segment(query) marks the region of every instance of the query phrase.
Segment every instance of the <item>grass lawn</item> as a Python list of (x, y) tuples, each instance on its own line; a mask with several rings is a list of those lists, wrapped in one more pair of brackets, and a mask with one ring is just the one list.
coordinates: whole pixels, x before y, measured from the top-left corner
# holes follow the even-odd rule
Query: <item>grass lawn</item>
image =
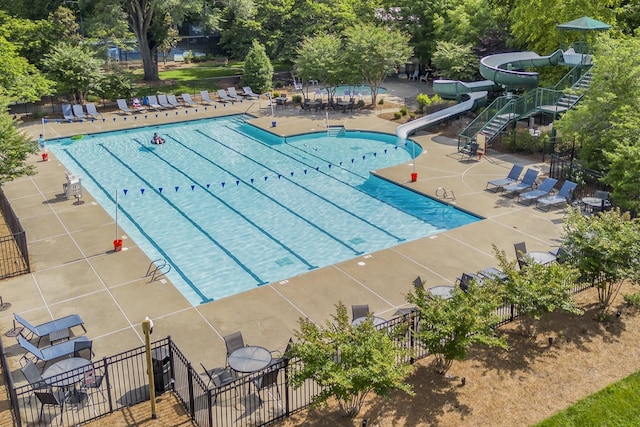
[(568, 408), (540, 423), (534, 427), (579, 426), (640, 426), (640, 395), (640, 372), (636, 372), (622, 380), (609, 386), (594, 394), (587, 397)]
[[(231, 62), (226, 66), (215, 65), (213, 61), (206, 62), (189, 64), (179, 63), (169, 63), (166, 67), (160, 66), (159, 76), (162, 84), (147, 85), (143, 83), (139, 85), (138, 95), (143, 96), (159, 92), (174, 93), (178, 94), (185, 93), (195, 94), (202, 90), (207, 90), (209, 91), (226, 88), (218, 85), (218, 79), (228, 77), (241, 76), (244, 72), (244, 61)], [(275, 71), (289, 70), (290, 64), (274, 64)], [(142, 82), (143, 74), (143, 69), (138, 69), (133, 71), (134, 78)]]

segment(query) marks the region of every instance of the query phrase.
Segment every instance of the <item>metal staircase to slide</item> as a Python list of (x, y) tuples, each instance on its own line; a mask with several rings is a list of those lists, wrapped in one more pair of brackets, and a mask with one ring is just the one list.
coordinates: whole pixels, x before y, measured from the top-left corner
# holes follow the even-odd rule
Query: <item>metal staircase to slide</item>
[(589, 68), (583, 65), (575, 67), (570, 71), (552, 88), (536, 88), (521, 96), (505, 96), (499, 97), (487, 107), (458, 135), (458, 147), (463, 146), (475, 140), (477, 133), (482, 132), (485, 136), (486, 144), (490, 145), (493, 139), (513, 121), (523, 119), (541, 112), (552, 114), (560, 114), (572, 108), (577, 104), (589, 87), (591, 79)]

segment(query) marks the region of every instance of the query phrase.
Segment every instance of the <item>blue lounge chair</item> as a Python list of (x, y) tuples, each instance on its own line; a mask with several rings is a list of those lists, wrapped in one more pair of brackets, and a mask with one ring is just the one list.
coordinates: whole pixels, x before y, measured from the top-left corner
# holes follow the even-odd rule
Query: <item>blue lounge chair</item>
[(577, 186), (577, 183), (566, 180), (558, 193), (554, 195), (538, 199), (536, 206), (537, 209), (541, 206), (546, 206), (548, 211), (551, 207), (560, 204), (569, 204), (573, 197), (573, 192)]
[(503, 191), (504, 191), (506, 195), (511, 194), (511, 197), (523, 191), (528, 189), (533, 188), (538, 175), (538, 171), (533, 169), (527, 169), (523, 178), (521, 182), (517, 183), (510, 184), (503, 187)]
[(35, 326), (30, 323), (25, 319), (16, 313), (14, 313), (14, 328), (16, 322), (23, 326), (30, 333), (25, 337), (30, 340), (33, 336), (38, 337), (38, 346), (42, 337), (47, 336), (53, 332), (57, 332), (61, 330), (70, 329), (77, 326), (81, 326), (86, 333), (86, 329), (83, 321), (78, 314), (71, 315)]
[(494, 193), (496, 192), (505, 186), (513, 183), (517, 182), (518, 179), (524, 167), (520, 165), (514, 164), (512, 168), (507, 177), (495, 180), (489, 181), (484, 189), (488, 189), (488, 186), (491, 185), (495, 187)]
[(544, 197), (550, 194), (557, 182), (557, 180), (553, 178), (546, 178), (535, 190), (524, 192), (519, 194), (519, 198), (518, 202), (524, 204), (524, 201), (527, 201), (527, 204), (531, 204), (531, 202), (539, 198)]
[[(29, 341), (21, 335), (17, 335), (18, 344), (27, 352), (21, 359), (36, 361), (41, 360), (45, 362), (45, 366), (50, 361), (66, 356), (68, 356), (74, 353), (75, 345), (76, 342), (86, 342), (90, 340), (85, 336), (76, 337), (68, 341), (61, 342), (61, 343), (39, 349)], [(29, 353), (33, 355), (32, 359), (28, 356)]]
[(62, 104), (62, 112), (63, 116), (66, 120), (70, 122), (74, 121), (76, 117), (73, 114), (72, 110), (72, 106), (69, 104)]

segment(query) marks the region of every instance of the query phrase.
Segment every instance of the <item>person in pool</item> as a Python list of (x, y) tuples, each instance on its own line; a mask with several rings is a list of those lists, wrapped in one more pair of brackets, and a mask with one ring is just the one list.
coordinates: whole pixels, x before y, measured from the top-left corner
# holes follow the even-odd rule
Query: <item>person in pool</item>
[(152, 144), (164, 144), (165, 142), (165, 140), (160, 136), (156, 133), (155, 132), (151, 141)]

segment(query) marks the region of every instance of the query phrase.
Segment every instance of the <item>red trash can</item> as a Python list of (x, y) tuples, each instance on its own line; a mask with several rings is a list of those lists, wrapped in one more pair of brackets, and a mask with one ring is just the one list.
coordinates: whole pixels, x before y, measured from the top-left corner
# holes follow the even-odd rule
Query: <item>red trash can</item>
[(113, 241), (114, 247), (114, 251), (117, 252), (121, 251), (122, 249), (122, 239), (117, 239)]
[(418, 174), (416, 172), (412, 172), (414, 173), (411, 173), (411, 182), (416, 182), (417, 180)]
[(42, 161), (48, 161), (48, 153), (43, 153), (41, 154), (42, 158)]

